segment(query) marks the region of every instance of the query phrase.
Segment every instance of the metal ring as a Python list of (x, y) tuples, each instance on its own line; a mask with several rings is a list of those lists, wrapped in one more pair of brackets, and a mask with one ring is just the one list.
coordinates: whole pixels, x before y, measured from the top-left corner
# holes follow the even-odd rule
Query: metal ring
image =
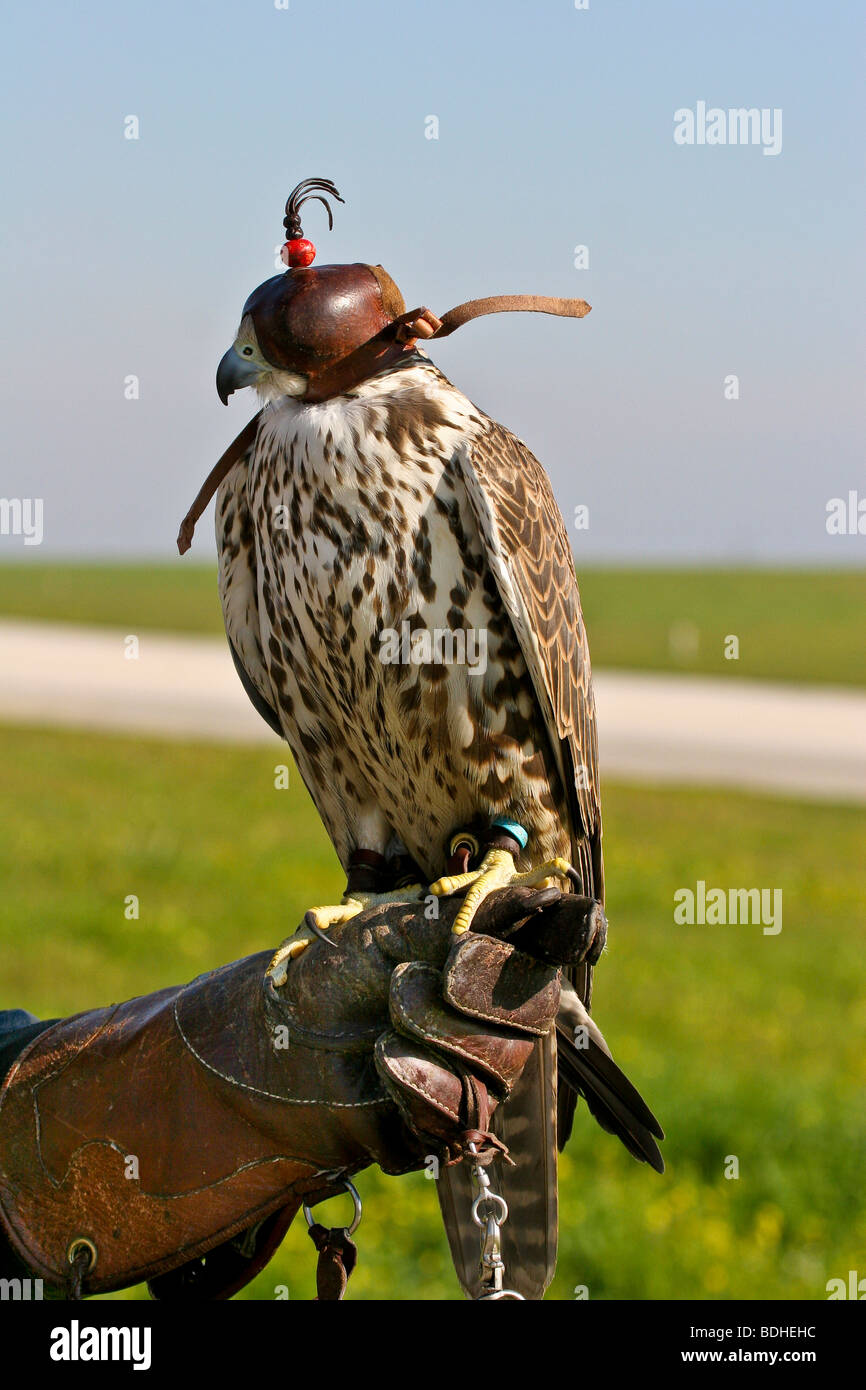
[(483, 1218), (479, 1217), (479, 1208), (482, 1203), (489, 1202), (499, 1205), (500, 1213), (497, 1219), (499, 1225), (504, 1224), (508, 1217), (508, 1207), (506, 1201), (501, 1195), (491, 1191), (479, 1193), (473, 1202), (471, 1210), (471, 1216), (473, 1221), (479, 1228), (486, 1225), (487, 1217)]
[(460, 847), (464, 847), (470, 851), (470, 857), (474, 858), (480, 852), (480, 841), (470, 832), (458, 832), (452, 836), (449, 845), (449, 857), (454, 855)]
[[(361, 1199), (353, 1183), (347, 1178), (342, 1178), (341, 1182), (344, 1191), (352, 1196), (354, 1207), (354, 1214), (352, 1222), (348, 1229), (350, 1237), (357, 1229), (362, 1217), (362, 1204)], [(305, 1203), (302, 1210), (308, 1226), (312, 1227), (315, 1223), (313, 1218), (311, 1208)], [(320, 1200), (330, 1200), (328, 1197)]]
[(70, 1265), (74, 1264), (78, 1254), (82, 1249), (86, 1249), (90, 1255), (90, 1263), (88, 1267), (88, 1272), (93, 1269), (96, 1264), (98, 1253), (96, 1245), (90, 1240), (84, 1237), (77, 1237), (70, 1244), (67, 1251), (67, 1261)]

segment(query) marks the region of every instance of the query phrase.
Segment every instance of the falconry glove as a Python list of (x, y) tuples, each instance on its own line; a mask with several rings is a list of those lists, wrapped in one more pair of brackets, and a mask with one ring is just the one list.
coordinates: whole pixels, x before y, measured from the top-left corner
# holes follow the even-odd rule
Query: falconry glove
[[(106, 1293), (147, 1279), (156, 1298), (228, 1298), (266, 1265), (302, 1202), (311, 1205), (342, 1190), (346, 1179), (375, 1162), (388, 1174), (459, 1163), (471, 1143), (483, 1159), (502, 1152), (489, 1127), (492, 1112), (505, 1105), (538, 1048), (551, 1037), (561, 1004), (560, 964), (594, 959), (604, 942), (604, 918), (596, 903), (556, 890), (510, 889), (486, 900), (476, 930), (454, 942), (451, 931), (457, 901), (443, 900), (439, 919), (431, 922), (416, 903), (382, 905), (354, 918), (331, 945), (317, 941), (293, 964), (284, 987), (274, 987), (264, 952), (201, 976), (192, 983), (61, 1020), (38, 1035), (15, 1061), (0, 1093), (0, 1225), (13, 1256), (57, 1298)], [(585, 1093), (592, 1092), (601, 1122), (658, 1155), (649, 1131), (661, 1133), (632, 1087), (608, 1058), (602, 1042), (570, 1053)], [(320, 1249), (341, 1270), (329, 1233), (314, 1227)]]

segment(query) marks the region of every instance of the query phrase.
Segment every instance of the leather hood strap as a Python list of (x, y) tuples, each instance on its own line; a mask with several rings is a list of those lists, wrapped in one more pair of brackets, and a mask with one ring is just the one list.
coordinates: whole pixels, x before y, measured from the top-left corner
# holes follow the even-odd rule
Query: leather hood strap
[(261, 409), (246, 425), (226, 450), (209, 473), (181, 524), (177, 539), (178, 552), (182, 555), (190, 549), (196, 523), (201, 516), (223, 480), (234, 466), (254, 443), (262, 413)]
[(561, 317), (583, 318), (591, 311), (591, 307), (585, 300), (529, 295), (502, 295), (468, 301), (448, 311), (441, 320), (441, 327), (431, 336), (446, 337), (466, 323), (478, 317), (504, 312), (538, 312)]
[[(310, 403), (319, 403), (352, 389), (413, 350), (418, 339), (429, 340), (448, 336), (465, 324), (479, 317), (502, 312), (538, 312), (562, 317), (583, 318), (590, 312), (591, 306), (585, 300), (527, 295), (505, 295), (467, 301), (451, 309), (440, 319), (424, 306), (399, 315), (379, 333), (313, 378), (303, 400)], [(183, 555), (190, 549), (196, 523), (228, 473), (254, 443), (262, 413), (260, 409), (233, 441), (210, 472), (181, 524), (177, 539), (178, 552)]]

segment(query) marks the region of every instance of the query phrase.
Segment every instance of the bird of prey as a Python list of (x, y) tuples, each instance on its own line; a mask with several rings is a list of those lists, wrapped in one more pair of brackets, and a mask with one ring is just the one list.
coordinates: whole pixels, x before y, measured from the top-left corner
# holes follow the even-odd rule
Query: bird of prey
[[(261, 715), (286, 740), (349, 880), (342, 904), (311, 909), (307, 928), (283, 945), (271, 967), (278, 984), (312, 932), (330, 931), (383, 895), (440, 894), (469, 888), (455, 930), (466, 930), (482, 897), (507, 883), (564, 882), (601, 903), (604, 894), (595, 708), (588, 646), (568, 534), (544, 470), (525, 444), (475, 405), (435, 366), (419, 343), (431, 332), (419, 310), (407, 317), (400, 292), (381, 266), (309, 267), (298, 214), (301, 201), (333, 186), (314, 179), (298, 187), (287, 205), (287, 270), (253, 291), (216, 379), (221, 399), (249, 384), (264, 404), (216, 495), (220, 598), (230, 649), (245, 689)], [(570, 1129), (576, 1093), (564, 1086), (557, 1109), (556, 1043), (540, 1043), (527, 1106), (512, 1097), (500, 1120), (520, 1152), (535, 1151), (531, 1192), (512, 1189), (512, 1228), (525, 1231), (520, 1259), (532, 1297), (549, 1281), (555, 1229), (555, 1155)], [(587, 1011), (592, 969), (581, 967), (572, 982), (572, 1006)], [(442, 1183), (443, 1207), (456, 1196)]]

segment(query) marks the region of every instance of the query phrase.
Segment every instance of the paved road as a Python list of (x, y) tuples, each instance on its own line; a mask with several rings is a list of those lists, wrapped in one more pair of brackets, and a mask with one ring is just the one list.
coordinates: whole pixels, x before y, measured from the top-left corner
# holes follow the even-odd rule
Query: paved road
[[(596, 673), (602, 773), (643, 781), (719, 785), (794, 794), (814, 798), (866, 802), (866, 694), (839, 689), (805, 688), (723, 679), (624, 672)], [(224, 642), (213, 638), (142, 633), (137, 660), (125, 657), (124, 633), (106, 629), (0, 620), (0, 718), (8, 722), (133, 732), (168, 737), (273, 745), (278, 741), (252, 709), (240, 685)]]

